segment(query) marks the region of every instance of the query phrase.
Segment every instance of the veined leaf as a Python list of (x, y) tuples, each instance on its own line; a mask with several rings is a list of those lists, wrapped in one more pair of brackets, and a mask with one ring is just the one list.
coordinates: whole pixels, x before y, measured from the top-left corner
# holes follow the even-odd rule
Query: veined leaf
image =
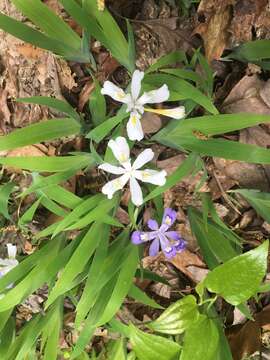
[(101, 87), (98, 81), (94, 79), (95, 84), (95, 88), (92, 92), (90, 96), (89, 103), (89, 107), (94, 125), (97, 126), (102, 123), (103, 123), (105, 118), (106, 118), (106, 103), (104, 95), (101, 94)]
[(173, 341), (163, 337), (149, 334), (143, 332), (135, 327), (135, 326), (131, 324), (129, 325), (130, 331), (130, 340), (133, 348), (139, 360), (175, 360), (179, 358), (180, 349), (180, 345)]
[(177, 50), (177, 51), (171, 53), (163, 56), (159, 59), (146, 70), (146, 74), (152, 72), (153, 72), (161, 68), (166, 66), (171, 65), (182, 62), (186, 63), (188, 62), (187, 59), (185, 52)]
[(214, 360), (218, 359), (219, 337), (219, 332), (213, 320), (208, 318), (204, 315), (200, 315), (199, 321), (195, 322), (192, 327), (189, 327), (186, 332), (184, 338), (183, 348), (181, 354), (180, 360), (203, 360), (201, 359), (210, 360)]
[(171, 305), (160, 315), (158, 319), (147, 324), (153, 330), (161, 333), (170, 334), (181, 334), (194, 324), (194, 323), (198, 321), (200, 315), (197, 304), (196, 299), (193, 295), (188, 295)]
[(228, 302), (233, 305), (239, 305), (253, 296), (258, 292), (263, 278), (265, 275), (267, 267), (268, 248), (269, 242), (265, 241), (263, 244), (256, 248), (232, 259), (217, 267), (207, 275), (203, 282), (204, 286), (208, 288), (209, 291), (220, 295)]

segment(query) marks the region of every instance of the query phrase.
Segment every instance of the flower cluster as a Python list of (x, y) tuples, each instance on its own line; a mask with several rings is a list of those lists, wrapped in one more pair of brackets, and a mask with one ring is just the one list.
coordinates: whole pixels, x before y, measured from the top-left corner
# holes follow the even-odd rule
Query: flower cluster
[(166, 208), (163, 215), (162, 223), (160, 227), (156, 221), (152, 219), (149, 220), (147, 224), (152, 231), (145, 232), (141, 231), (137, 231), (133, 232), (131, 239), (133, 243), (137, 245), (147, 242), (152, 241), (149, 250), (149, 255), (154, 257), (158, 253), (161, 247), (164, 254), (167, 258), (172, 258), (178, 253), (185, 249), (186, 243), (179, 235), (176, 231), (169, 231), (169, 229), (174, 223), (176, 219), (176, 212), (170, 208)]
[[(126, 184), (129, 183), (131, 195), (131, 201), (137, 206), (143, 205), (143, 193), (138, 181), (161, 186), (166, 183), (166, 170), (161, 171), (150, 169), (141, 169), (154, 158), (154, 152), (150, 149), (146, 149), (139, 154), (133, 164), (130, 158), (130, 149), (127, 140), (123, 137), (119, 136), (114, 140), (110, 140), (108, 145), (120, 166), (108, 163), (104, 163), (98, 166), (100, 170), (119, 176), (103, 185), (102, 191), (110, 200), (116, 191), (123, 189)], [(143, 128), (140, 120), (145, 111), (153, 112), (176, 119), (182, 119), (185, 115), (185, 108), (181, 106), (171, 109), (154, 109), (145, 107), (146, 104), (161, 103), (168, 100), (170, 95), (167, 85), (165, 84), (156, 90), (145, 92), (141, 95), (142, 81), (145, 74), (139, 70), (135, 70), (132, 77), (130, 89), (130, 93), (126, 93), (119, 87), (109, 81), (105, 81), (101, 93), (104, 95), (108, 95), (115, 100), (126, 105), (126, 110), (130, 115), (127, 124), (127, 136), (132, 141), (141, 141), (144, 137)], [(150, 255), (155, 256), (161, 247), (166, 257), (170, 258), (174, 256), (185, 248), (185, 241), (180, 237), (176, 231), (168, 231), (173, 224), (176, 218), (176, 213), (171, 209), (165, 209), (162, 225), (159, 228), (156, 220), (149, 220), (148, 226), (152, 231), (147, 232), (135, 231), (132, 235), (132, 243), (139, 244), (152, 240), (153, 241), (150, 247)]]

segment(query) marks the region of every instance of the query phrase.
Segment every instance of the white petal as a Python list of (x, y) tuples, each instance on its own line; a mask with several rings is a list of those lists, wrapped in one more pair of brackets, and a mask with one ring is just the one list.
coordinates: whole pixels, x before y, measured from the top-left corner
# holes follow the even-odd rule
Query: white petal
[(106, 195), (110, 199), (112, 198), (114, 193), (119, 190), (123, 188), (128, 181), (129, 179), (129, 175), (127, 174), (122, 175), (122, 176), (110, 181), (104, 185), (102, 189), (102, 193)]
[(144, 72), (138, 71), (140, 70), (135, 70), (132, 76), (131, 87), (131, 93), (133, 100), (136, 100), (138, 97), (140, 93), (141, 87), (141, 82), (144, 76)]
[(138, 169), (139, 169), (154, 158), (154, 152), (150, 149), (146, 149), (141, 153), (139, 154), (137, 158), (134, 162), (132, 167), (137, 170)]
[(121, 167), (115, 166), (108, 163), (104, 163), (100, 165), (99, 164), (98, 168), (112, 174), (118, 175), (123, 174), (125, 173), (125, 169), (124, 169)]
[(5, 246), (7, 246), (7, 250), (9, 259), (15, 259), (17, 252), (17, 248), (16, 246), (11, 244), (12, 243), (9, 243)]
[(129, 146), (125, 138), (123, 137), (118, 137), (114, 140), (110, 140), (108, 143), (108, 147), (110, 147), (115, 157), (121, 164), (124, 163), (128, 162), (130, 158), (130, 153)]
[(127, 104), (131, 102), (131, 98), (129, 94), (127, 94), (119, 87), (114, 84), (110, 81), (105, 81), (101, 90), (101, 92), (103, 95), (107, 95), (114, 99), (114, 100)]
[(144, 182), (162, 186), (163, 185), (166, 183), (166, 176), (167, 174), (165, 170), (160, 171), (149, 169), (145, 169), (147, 170), (137, 170), (135, 173), (135, 177), (140, 180)]
[(185, 107), (181, 106), (178, 107), (170, 109), (155, 109), (145, 108), (145, 111), (150, 112), (151, 112), (166, 116), (176, 119), (180, 119), (184, 117), (185, 117)]
[(155, 90), (153, 90), (149, 92), (144, 93), (138, 100), (137, 102), (140, 104), (155, 103), (161, 103), (168, 100), (170, 95), (169, 92), (168, 88), (166, 84), (163, 85), (163, 86)]
[(142, 140), (144, 136), (144, 135), (140, 119), (142, 117), (136, 112), (132, 112), (130, 116), (129, 120), (127, 124), (127, 130), (128, 138), (133, 141), (137, 140), (138, 141)]
[(135, 178), (133, 177), (130, 178), (130, 183), (131, 199), (134, 205), (138, 206), (142, 205), (143, 201), (143, 198), (142, 191), (139, 184)]

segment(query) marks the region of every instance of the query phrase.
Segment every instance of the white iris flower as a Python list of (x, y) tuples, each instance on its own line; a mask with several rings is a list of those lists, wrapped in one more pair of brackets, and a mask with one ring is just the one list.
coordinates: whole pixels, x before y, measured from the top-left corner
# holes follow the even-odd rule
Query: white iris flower
[(7, 246), (8, 257), (9, 258), (5, 259), (0, 258), (0, 278), (6, 274), (16, 266), (18, 265), (18, 261), (16, 259), (17, 248), (16, 246), (9, 243), (5, 246)]
[(150, 149), (145, 149), (137, 158), (131, 166), (130, 151), (127, 141), (124, 137), (118, 137), (114, 140), (110, 140), (108, 144), (112, 151), (116, 159), (117, 159), (121, 166), (115, 166), (108, 163), (104, 163), (98, 167), (107, 172), (117, 175), (121, 175), (121, 176), (107, 183), (103, 186), (102, 191), (110, 199), (112, 198), (114, 193), (124, 187), (128, 181), (130, 185), (131, 197), (132, 202), (137, 206), (143, 205), (143, 198), (142, 191), (137, 180), (148, 183), (161, 186), (165, 184), (167, 174), (165, 170), (159, 171), (150, 169), (138, 170), (154, 158), (154, 152)]
[(166, 84), (156, 90), (146, 92), (141, 96), (139, 96), (141, 91), (141, 82), (145, 73), (138, 70), (135, 70), (132, 76), (131, 85), (131, 93), (126, 93), (119, 87), (109, 81), (105, 81), (101, 93), (109, 96), (115, 100), (127, 105), (127, 111), (131, 114), (127, 126), (127, 133), (130, 140), (142, 140), (144, 136), (140, 119), (145, 110), (167, 116), (176, 119), (182, 119), (185, 115), (185, 108), (181, 106), (171, 109), (152, 109), (143, 107), (146, 104), (161, 103), (169, 99), (169, 91)]

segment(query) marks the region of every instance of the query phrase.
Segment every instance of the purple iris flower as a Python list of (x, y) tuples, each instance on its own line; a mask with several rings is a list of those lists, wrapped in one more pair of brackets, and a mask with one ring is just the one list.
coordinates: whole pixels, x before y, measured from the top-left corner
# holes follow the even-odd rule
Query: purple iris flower
[(164, 255), (168, 258), (172, 258), (178, 253), (184, 250), (186, 246), (186, 242), (179, 235), (176, 231), (168, 231), (169, 229), (174, 223), (176, 219), (176, 212), (170, 208), (166, 208), (163, 215), (162, 223), (160, 227), (156, 221), (152, 219), (149, 220), (147, 224), (152, 231), (145, 232), (141, 231), (136, 231), (132, 233), (131, 239), (132, 243), (138, 245), (152, 240), (152, 244), (150, 245), (149, 254), (151, 256), (156, 256), (160, 249), (160, 245)]

